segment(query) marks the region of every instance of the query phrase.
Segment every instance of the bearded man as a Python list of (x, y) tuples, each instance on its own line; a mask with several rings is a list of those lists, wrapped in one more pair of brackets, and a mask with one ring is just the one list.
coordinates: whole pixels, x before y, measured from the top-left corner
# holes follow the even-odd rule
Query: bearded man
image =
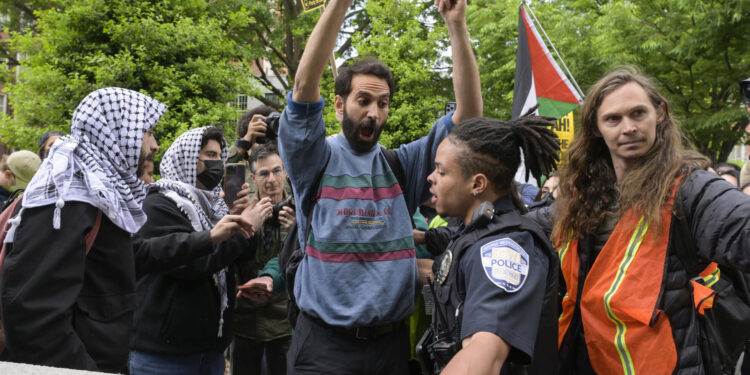
[[(301, 247), (306, 253), (296, 273), (294, 294), (300, 310), (287, 359), (289, 374), (316, 372), (398, 374), (408, 374), (409, 338), (405, 320), (413, 312), (418, 279), (414, 245), (410, 219), (416, 208), (430, 197), (427, 175), (434, 169), (435, 150), (457, 122), (482, 115), (482, 101), (478, 70), (470, 44), (465, 18), (466, 1), (438, 0), (436, 4), (446, 24), (452, 47), (454, 89), (457, 103), (457, 110), (437, 120), (427, 136), (398, 148), (395, 152), (406, 175), (405, 185), (401, 187), (378, 140), (385, 126), (395, 89), (393, 74), (383, 63), (374, 58), (365, 58), (343, 68), (336, 79), (334, 105), (337, 119), (342, 123), (342, 133), (327, 139), (322, 115), (323, 103), (319, 91), (320, 79), (352, 0), (335, 0), (330, 2), (312, 33), (304, 51), (296, 74), (294, 90), (288, 95), (288, 104), (280, 119), (279, 137), (281, 158), (291, 180), (298, 209), (296, 213)], [(309, 237), (304, 237), (309, 213), (312, 223)]]

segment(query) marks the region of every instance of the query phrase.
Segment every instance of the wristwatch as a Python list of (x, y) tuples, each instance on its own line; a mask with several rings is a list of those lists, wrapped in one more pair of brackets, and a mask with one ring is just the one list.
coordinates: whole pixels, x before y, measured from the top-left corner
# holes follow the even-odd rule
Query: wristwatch
[(253, 144), (250, 142), (243, 139), (237, 139), (235, 143), (235, 146), (239, 147), (247, 151), (248, 151), (252, 148)]

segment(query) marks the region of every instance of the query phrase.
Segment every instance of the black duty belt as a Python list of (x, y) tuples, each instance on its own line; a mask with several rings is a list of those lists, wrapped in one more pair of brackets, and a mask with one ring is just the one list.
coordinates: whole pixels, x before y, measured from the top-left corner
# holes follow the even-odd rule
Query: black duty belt
[(383, 336), (396, 332), (406, 326), (406, 322), (403, 320), (389, 324), (374, 326), (349, 328), (331, 325), (318, 318), (313, 317), (307, 314), (304, 314), (305, 317), (315, 323), (333, 331), (341, 335), (363, 341), (376, 339)]

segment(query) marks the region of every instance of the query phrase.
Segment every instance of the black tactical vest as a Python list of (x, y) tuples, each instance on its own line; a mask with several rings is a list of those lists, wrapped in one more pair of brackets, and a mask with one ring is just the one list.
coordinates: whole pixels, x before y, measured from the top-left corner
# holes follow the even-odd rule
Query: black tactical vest
[(466, 291), (460, 287), (459, 263), (466, 250), (483, 238), (503, 233), (528, 232), (534, 237), (536, 244), (542, 246), (542, 251), (549, 257), (549, 267), (540, 322), (535, 343), (532, 363), (528, 366), (520, 362), (512, 349), (500, 374), (557, 374), (557, 355), (558, 283), (560, 264), (558, 256), (546, 236), (538, 226), (515, 210), (497, 212), (490, 223), (481, 228), (468, 228), (462, 231), (451, 241), (442, 257), (436, 261), (441, 263), (432, 285), (435, 295), (432, 329), (440, 336), (453, 339), (460, 351), (461, 329), (461, 322)]

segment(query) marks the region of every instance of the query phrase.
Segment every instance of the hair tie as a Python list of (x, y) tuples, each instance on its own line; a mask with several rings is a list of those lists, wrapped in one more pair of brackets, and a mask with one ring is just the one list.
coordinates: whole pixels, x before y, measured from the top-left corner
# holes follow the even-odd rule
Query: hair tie
[(518, 137), (519, 136), (518, 129), (519, 127), (517, 122), (516, 119), (511, 119), (513, 120), (509, 120), (508, 123), (511, 132), (514, 137)]

